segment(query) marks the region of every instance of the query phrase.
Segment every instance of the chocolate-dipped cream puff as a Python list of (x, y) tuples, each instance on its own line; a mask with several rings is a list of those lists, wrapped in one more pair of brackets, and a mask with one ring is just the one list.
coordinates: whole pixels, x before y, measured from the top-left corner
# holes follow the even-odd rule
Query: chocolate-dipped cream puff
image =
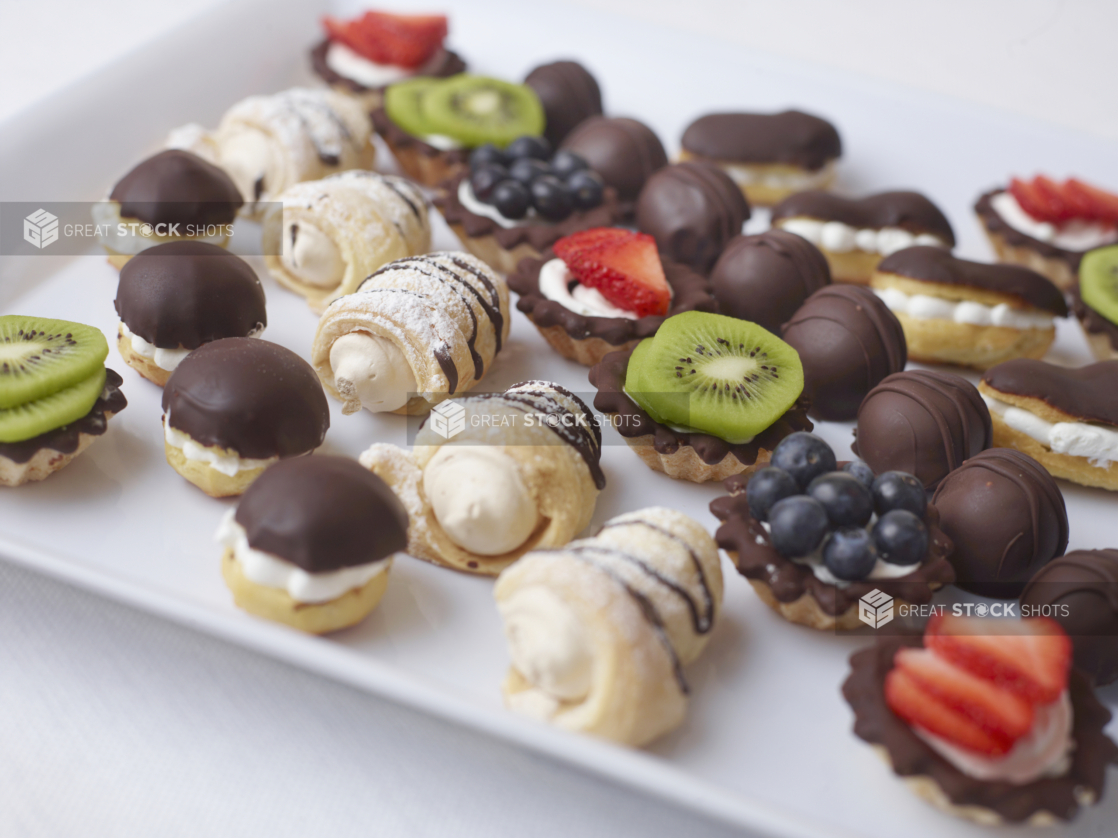
[(524, 83), (535, 91), (544, 109), (546, 117), (546, 126), (544, 134), (553, 147), (557, 147), (579, 124), (592, 117), (602, 115), (603, 111), (601, 91), (595, 78), (585, 67), (576, 61), (563, 60), (537, 66), (524, 78)]
[(596, 116), (582, 122), (564, 140), (562, 147), (578, 155), (611, 186), (617, 190), (619, 198), (624, 202), (634, 202), (649, 177), (656, 171), (668, 164), (667, 156), (661, 141), (649, 127), (637, 120), (629, 118)]

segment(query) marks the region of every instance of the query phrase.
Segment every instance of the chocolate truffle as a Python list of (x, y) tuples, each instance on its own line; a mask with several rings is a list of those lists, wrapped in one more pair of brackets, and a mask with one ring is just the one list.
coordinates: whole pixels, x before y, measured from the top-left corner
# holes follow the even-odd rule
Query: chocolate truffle
[(912, 191), (883, 192), (858, 199), (845, 198), (825, 191), (806, 191), (789, 197), (773, 208), (772, 219), (774, 223), (784, 218), (803, 217), (826, 221), (838, 221), (856, 229), (900, 228), (914, 235), (925, 233), (935, 236), (952, 248), (955, 244), (955, 238), (949, 221), (939, 208), (923, 195)]
[(774, 114), (750, 113), (719, 113), (702, 116), (690, 124), (683, 134), (681, 145), (688, 152), (713, 160), (747, 163), (782, 163), (815, 171), (842, 154), (841, 138), (834, 126), (826, 120), (800, 111), (790, 110)]
[(1022, 616), (1048, 616), (1060, 623), (1074, 643), (1074, 658), (1076, 667), (1088, 675), (1096, 685), (1106, 685), (1118, 680), (1118, 549), (1074, 551), (1054, 560), (1040, 569), (1027, 584), (1020, 598)]
[(232, 223), (244, 202), (235, 184), (223, 170), (195, 155), (182, 150), (166, 150), (147, 159), (136, 166), (115, 185), (109, 199), (119, 203), (121, 218), (133, 218), (150, 224), (221, 225)]
[(714, 164), (690, 162), (676, 164), (660, 169), (649, 178), (639, 196), (636, 209), (637, 226), (640, 230), (653, 236), (661, 253), (674, 260), (691, 266), (703, 273), (709, 271), (728, 241), (741, 233), (742, 226), (750, 214), (750, 209), (743, 195), (731, 178)]
[(830, 271), (825, 258), (815, 246), (798, 236), (781, 230), (773, 229), (757, 235), (738, 235), (730, 240), (712, 269), (710, 276), (712, 292), (718, 302), (719, 313), (757, 323), (775, 334), (811, 294), (830, 283)]
[(598, 83), (585, 67), (575, 61), (563, 60), (535, 67), (525, 78), (524, 83), (535, 91), (545, 111), (546, 125), (544, 134), (554, 147), (558, 146), (577, 125), (594, 116), (600, 116), (603, 112), (601, 93)]
[(857, 426), (853, 451), (870, 465), (875, 473), (893, 470), (914, 474), (930, 490), (966, 460), (989, 447), (992, 442), (992, 425), (988, 408), (975, 387), (960, 376), (941, 372), (914, 370), (890, 375), (868, 393), (857, 411)]
[(168, 423), (201, 445), (229, 448), (245, 459), (285, 458), (310, 452), (321, 444), (329, 425), (329, 407), (318, 376), (306, 361), (282, 346), (259, 339), (234, 336), (207, 343), (187, 356), (172, 374), (165, 387), (161, 404)]
[(235, 512), (235, 519), (245, 530), (250, 547), (283, 558), (310, 573), (320, 573), (369, 563), (406, 549), (408, 514), (400, 501), (383, 480), (351, 459), (331, 456), (310, 456), (283, 461), (268, 468), (246, 491)]
[(608, 185), (614, 187), (622, 201), (635, 201), (648, 178), (657, 170), (667, 165), (668, 159), (662, 143), (652, 130), (638, 120), (622, 117), (612, 118), (597, 116), (584, 121), (563, 141), (563, 147), (581, 156), (591, 168), (599, 173)]
[(872, 291), (864, 287), (848, 285), (832, 285), (815, 292), (782, 328), (781, 335), (800, 355), (805, 375), (805, 394), (811, 401), (811, 417), (824, 420), (843, 421), (854, 419), (867, 393), (886, 377), (903, 370), (907, 359), (906, 344), (902, 326), (896, 317)]

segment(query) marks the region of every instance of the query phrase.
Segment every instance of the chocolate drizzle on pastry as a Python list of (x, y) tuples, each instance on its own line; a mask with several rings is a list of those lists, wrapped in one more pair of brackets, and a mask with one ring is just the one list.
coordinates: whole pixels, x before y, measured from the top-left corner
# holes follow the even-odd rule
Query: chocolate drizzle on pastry
[(86, 415), (73, 422), (31, 438), (17, 442), (0, 442), (0, 456), (19, 464), (27, 463), (42, 449), (54, 450), (63, 455), (74, 453), (78, 447), (81, 435), (99, 436), (105, 433), (108, 419), (125, 408), (129, 404), (119, 388), (123, 382), (122, 377), (112, 369), (106, 369), (106, 380), (101, 394)]
[(942, 528), (957, 545), (952, 559), (957, 575), (956, 585), (966, 591), (998, 599), (1016, 599), (1037, 570), (1065, 551), (1068, 542), (1069, 528), (1064, 499), (1054, 480), (1045, 469), (1029, 456), (1012, 449), (996, 448), (978, 453), (945, 478), (936, 491), (933, 500), (940, 512)]
[(868, 463), (875, 472), (897, 470), (915, 475), (929, 490), (969, 458), (992, 445), (992, 424), (988, 408), (975, 387), (966, 380), (954, 374), (920, 370), (911, 370), (890, 375), (868, 393), (858, 409), (853, 451)]
[(164, 389), (162, 406), (167, 422), (199, 444), (231, 449), (244, 459), (284, 458), (307, 453), (321, 445), (329, 425), (329, 408), (321, 383), (309, 364), (290, 350), (260, 339), (235, 337), (209, 342), (188, 355), (173, 372)]
[(685, 151), (713, 160), (738, 163), (779, 163), (797, 166), (815, 171), (842, 154), (841, 140), (835, 127), (826, 120), (794, 109), (774, 114), (750, 113), (718, 113), (705, 115), (692, 122), (684, 132), (681, 145)]
[(632, 118), (596, 116), (584, 121), (564, 140), (563, 147), (581, 156), (591, 168), (599, 173), (608, 185), (616, 188), (620, 200), (627, 202), (635, 201), (645, 183), (654, 172), (668, 164), (667, 155), (661, 142), (652, 129)]
[(391, 147), (403, 149), (414, 149), (426, 158), (444, 157), (448, 167), (468, 166), (469, 149), (462, 148), (448, 149), (441, 149), (404, 130), (390, 119), (385, 108), (381, 105), (370, 114), (375, 132), (382, 135)]
[(1074, 669), (1070, 674), (1068, 689), (1072, 707), (1074, 748), (1069, 771), (1060, 777), (1042, 778), (1026, 784), (977, 780), (964, 774), (921, 739), (911, 727), (892, 712), (885, 699), (884, 683), (899, 648), (921, 648), (921, 636), (880, 636), (876, 644), (851, 656), (852, 670), (841, 691), (855, 713), (854, 733), (862, 740), (885, 749), (895, 773), (902, 777), (930, 777), (955, 806), (974, 806), (993, 811), (1009, 823), (1019, 823), (1042, 811), (1068, 821), (1076, 815), (1087, 793), (1092, 803), (1102, 797), (1108, 767), (1118, 758), (1118, 748), (1103, 732), (1112, 715), (1098, 700), (1084, 675)]
[(232, 223), (244, 202), (235, 184), (223, 170), (195, 155), (181, 150), (165, 150), (143, 161), (116, 183), (108, 199), (120, 204), (120, 217), (153, 224), (223, 225)]
[(592, 74), (576, 61), (562, 60), (539, 66), (530, 71), (523, 83), (533, 89), (543, 106), (546, 118), (546, 128), (544, 134), (553, 147), (557, 147), (574, 128), (585, 120), (603, 113), (602, 99), (599, 86)]
[[(326, 58), (332, 41), (325, 39), (312, 49), (310, 56), (313, 71), (328, 84), (338, 86), (355, 93), (360, 93), (372, 90), (383, 90), (387, 85), (374, 88), (369, 88), (354, 80), (335, 72), (328, 64)], [(429, 61), (421, 68), (423, 76), (443, 78), (465, 72), (466, 64), (455, 52), (443, 49), (438, 52), (435, 58)]]
[(853, 419), (867, 393), (889, 375), (902, 371), (908, 358), (904, 330), (897, 318), (869, 288), (851, 285), (829, 285), (814, 293), (782, 328), (781, 335), (799, 354), (804, 368), (805, 384), (804, 390), (811, 403), (811, 415), (818, 419), (842, 421)]
[(118, 315), (131, 332), (156, 347), (170, 349), (195, 349), (204, 343), (226, 337), (247, 336), (262, 329), (267, 323), (264, 292), (258, 277), (248, 263), (218, 246), (198, 241), (167, 242), (143, 251), (130, 260), (121, 270), (115, 304)]
[(1069, 288), (1068, 292), (1073, 311), (1086, 332), (1090, 334), (1098, 334), (1105, 335), (1113, 351), (1118, 351), (1118, 324), (1111, 321), (1086, 304), (1082, 298), (1078, 279), (1076, 279)]
[(809, 191), (792, 195), (773, 208), (772, 217), (774, 224), (781, 219), (803, 217), (826, 221), (839, 221), (857, 229), (901, 228), (915, 235), (923, 233), (935, 235), (952, 248), (955, 244), (954, 233), (945, 215), (925, 196), (913, 191), (896, 191), (879, 193), (859, 199), (844, 198), (825, 191)]
[(983, 382), (996, 392), (1041, 400), (1051, 407), (1082, 421), (1118, 426), (1118, 360), (1106, 361), (1078, 368), (1066, 368), (1031, 359), (1014, 359), (991, 368), (983, 377)]
[(349, 458), (326, 456), (310, 456), (280, 462), (268, 468), (246, 491), (235, 512), (235, 521), (244, 528), (250, 548), (280, 557), (311, 573), (320, 573), (371, 563), (406, 549), (408, 515), (401, 502), (382, 479)]

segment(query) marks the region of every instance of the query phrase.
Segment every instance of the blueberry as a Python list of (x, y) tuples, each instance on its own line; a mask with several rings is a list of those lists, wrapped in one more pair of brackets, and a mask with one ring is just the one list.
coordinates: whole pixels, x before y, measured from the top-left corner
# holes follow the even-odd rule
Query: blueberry
[(903, 509), (894, 509), (881, 516), (875, 524), (872, 530), (873, 541), (880, 556), (884, 561), (899, 565), (915, 565), (922, 561), (928, 549), (929, 538), (927, 529), (923, 521), (910, 511)]
[(768, 520), (769, 511), (776, 502), (799, 493), (798, 483), (786, 472), (774, 467), (766, 467), (754, 473), (746, 486), (746, 496), (751, 515), (757, 520), (762, 522)]
[(488, 202), (496, 186), (503, 181), (509, 179), (509, 174), (506, 168), (497, 164), (487, 164), (471, 172), (470, 183), (474, 196), (482, 202)]
[(855, 526), (863, 526), (870, 520), (874, 510), (874, 501), (870, 489), (852, 475), (842, 472), (831, 472), (816, 477), (808, 486), (807, 494), (821, 503), (826, 511), (831, 525), (835, 527)]
[(876, 512), (880, 516), (894, 509), (905, 509), (922, 518), (926, 510), (927, 498), (924, 486), (915, 476), (897, 471), (884, 472), (876, 478), (872, 488)]
[(571, 214), (573, 207), (571, 194), (565, 183), (553, 175), (541, 175), (531, 183), (530, 188), (532, 203), (540, 216), (551, 221), (560, 221), (566, 218)]
[(587, 161), (577, 154), (565, 149), (561, 149), (551, 158), (551, 167), (555, 174), (562, 179), (567, 179), (576, 172), (586, 170), (589, 168)]
[(776, 502), (769, 511), (770, 537), (774, 547), (783, 557), (792, 558), (809, 555), (817, 548), (828, 530), (828, 517), (821, 504), (809, 497), (802, 495), (794, 495)]
[(874, 472), (867, 464), (861, 461), (852, 461), (844, 465), (842, 470), (851, 474), (868, 487), (872, 488), (875, 478)]
[(509, 173), (511, 177), (527, 186), (538, 177), (547, 174), (551, 174), (550, 168), (545, 162), (531, 158), (522, 158), (513, 161), (509, 167)]
[(821, 474), (836, 470), (837, 464), (833, 450), (821, 438), (806, 432), (796, 432), (784, 438), (773, 451), (771, 458), (771, 465), (781, 468), (790, 473), (803, 490), (814, 478)]
[(529, 158), (545, 161), (551, 157), (551, 145), (544, 137), (536, 136), (523, 136), (514, 140), (506, 147), (505, 153), (510, 160)]
[(506, 154), (491, 143), (488, 143), (478, 147), (471, 152), (469, 160), (471, 171), (475, 171), (489, 164), (494, 164), (503, 166), (507, 166), (509, 162), (509, 158)]
[(874, 568), (877, 560), (877, 552), (870, 535), (863, 527), (851, 526), (838, 529), (829, 536), (823, 546), (822, 554), (824, 565), (836, 577), (843, 580), (852, 581), (866, 578)]
[(511, 219), (521, 219), (526, 215), (531, 203), (531, 196), (527, 186), (515, 180), (508, 179), (501, 182), (494, 189), (491, 195), (491, 204), (505, 217)]
[(567, 178), (567, 184), (572, 192), (575, 207), (579, 209), (593, 209), (602, 203), (605, 186), (604, 180), (598, 173), (584, 169), (575, 172)]

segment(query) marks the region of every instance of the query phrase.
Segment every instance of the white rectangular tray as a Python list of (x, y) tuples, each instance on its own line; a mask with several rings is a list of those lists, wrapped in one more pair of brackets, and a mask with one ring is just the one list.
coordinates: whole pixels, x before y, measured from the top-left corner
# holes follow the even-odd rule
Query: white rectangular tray
[[(911, 795), (850, 731), (851, 715), (839, 692), (850, 652), (867, 642), (789, 626), (760, 603), (727, 561), (726, 613), (703, 657), (687, 671), (694, 695), (685, 725), (643, 753), (552, 730), (504, 712), (497, 689), (508, 662), (489, 582), (412, 561), (397, 562), (385, 601), (365, 624), (322, 640), (247, 617), (235, 609), (221, 579), (212, 533), (229, 502), (212, 501), (173, 473), (162, 457), (160, 391), (126, 368), (114, 351), (108, 363), (124, 375), (129, 408), (113, 420), (108, 434), (66, 470), (42, 483), (0, 492), (0, 556), (356, 686), (484, 731), (763, 834), (786, 836), (969, 836), (986, 832), (932, 811)], [(673, 152), (683, 127), (701, 112), (720, 108), (770, 110), (796, 105), (829, 117), (838, 124), (846, 147), (839, 183), (853, 193), (897, 187), (921, 188), (949, 213), (964, 256), (990, 258), (969, 206), (978, 193), (1013, 173), (1077, 173), (1110, 184), (1118, 182), (1114, 145), (955, 101), (816, 67), (796, 64), (628, 20), (625, 39), (616, 38), (619, 21), (599, 13), (512, 2), (469, 3), (439, 2), (452, 14), (454, 43), (476, 70), (518, 80), (534, 64), (568, 55), (586, 61), (602, 83), (609, 113), (636, 115), (654, 127)], [(252, 0), (225, 5), (0, 127), (0, 199), (5, 201), (94, 200), (177, 124), (195, 120), (211, 125), (238, 98), (307, 81), (305, 51), (318, 33), (317, 9), (295, 1)], [(85, 257), (8, 257), (0, 260), (0, 310), (87, 321), (114, 335), (116, 273), (93, 252)], [(673, 505), (714, 529), (707, 505), (721, 487), (681, 483), (647, 470), (610, 430), (602, 462), (609, 479), (592, 527), (623, 511), (654, 504)], [(482, 386), (494, 390), (526, 378), (547, 378), (586, 392), (586, 369), (556, 357), (522, 315), (515, 313), (510, 344)], [(1071, 548), (1113, 547), (1115, 496), (1063, 484), (1071, 521)], [(282, 290), (261, 271), (270, 306), (267, 338), (307, 356), (316, 320), (299, 298)], [(355, 456), (374, 440), (406, 444), (401, 417), (342, 416), (335, 403), (325, 451)], [(1111, 836), (1118, 814), (1118, 789), (1061, 835)], [(1051, 359), (1071, 365), (1091, 360), (1076, 324), (1063, 322)], [(827, 423), (817, 429), (842, 454), (848, 450), (851, 424)], [(439, 245), (453, 247), (456, 241), (436, 215)], [(1118, 704), (1118, 688), (1103, 691), (1111, 706)]]

